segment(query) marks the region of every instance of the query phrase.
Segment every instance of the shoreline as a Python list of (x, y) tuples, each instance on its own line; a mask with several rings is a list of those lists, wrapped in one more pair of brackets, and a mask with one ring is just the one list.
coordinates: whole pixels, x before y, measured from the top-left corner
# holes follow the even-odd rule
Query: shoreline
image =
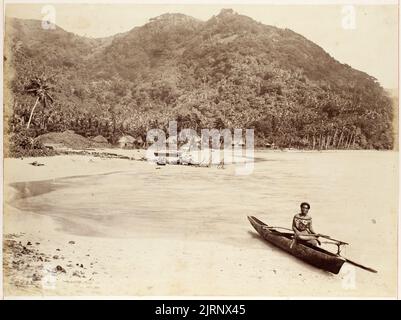
[[(97, 175), (128, 171), (134, 166), (148, 164), (140, 161), (139, 158), (134, 160), (96, 157), (89, 154), (63, 154), (53, 156), (21, 158), (5, 158), (3, 164), (4, 169), (3, 202), (3, 286), (4, 296), (21, 295), (29, 295), (40, 296), (44, 294), (53, 295), (55, 290), (54, 283), (64, 284), (73, 281), (84, 284), (97, 275), (97, 271), (93, 275), (88, 272), (96, 261), (89, 261), (88, 256), (80, 256), (73, 252), (68, 252), (66, 257), (61, 253), (64, 247), (71, 247), (68, 241), (78, 242), (76, 235), (67, 236), (60, 228), (53, 218), (19, 210), (10, 205), (18, 191), (11, 185), (15, 183), (24, 183), (45, 181), (49, 180)], [(44, 166), (34, 166), (29, 164), (36, 161)], [(64, 245), (58, 240), (67, 238), (75, 240), (65, 240)], [(41, 228), (31, 229), (32, 224), (39, 225)], [(135, 155), (142, 156), (142, 151), (138, 150)], [(81, 244), (89, 239), (80, 239)], [(82, 250), (90, 250), (90, 245)], [(41, 236), (44, 231), (47, 237)], [(62, 294), (63, 289), (56, 294)], [(57, 256), (57, 260), (52, 258)]]
[[(3, 242), (4, 292), (6, 297), (19, 296), (108, 296), (112, 295), (141, 297), (150, 296), (274, 296), (278, 297), (297, 296), (338, 296), (345, 297), (391, 296), (392, 291), (383, 284), (374, 291), (372, 287), (365, 291), (344, 290), (341, 285), (349, 270), (335, 276), (309, 266), (271, 248), (262, 241), (256, 241), (250, 225), (245, 222), (241, 226), (239, 238), (229, 243), (199, 239), (195, 236), (172, 238), (162, 232), (121, 238), (70, 234), (63, 227), (63, 223), (54, 217), (17, 209), (10, 202), (12, 192), (9, 185), (4, 184)], [(191, 174), (202, 168), (170, 165), (155, 171), (156, 166), (140, 160), (138, 151), (138, 161), (77, 155), (66, 155), (36, 158), (14, 159), (4, 159), (5, 182), (10, 183), (48, 180), (71, 177), (107, 174), (118, 171), (133, 171), (153, 178), (156, 173), (175, 177), (176, 173), (184, 171)], [(358, 270), (358, 278), (378, 280), (379, 275), (364, 274)], [(231, 174), (231, 167), (219, 172), (217, 168), (209, 168), (213, 173)], [(324, 281), (327, 287), (310, 283), (314, 279)], [(42, 166), (30, 166), (31, 161), (37, 161), (46, 165)], [(291, 292), (285, 289), (289, 282), (293, 284)], [(282, 159), (280, 152), (276, 160)], [(301, 154), (298, 159), (305, 159)], [(208, 251), (208, 259), (204, 258)]]
[[(3, 163), (4, 171), (4, 184), (20, 182), (28, 182), (80, 176), (84, 176), (109, 173), (129, 170), (135, 164), (141, 163), (148, 165), (145, 161), (141, 161), (141, 158), (126, 159), (101, 157), (88, 154), (87, 155), (73, 154), (63, 154), (61, 155), (39, 157), (15, 158), (5, 158)], [(29, 165), (36, 161), (44, 166), (37, 166)], [(137, 154), (142, 155), (142, 152), (138, 150)]]
[[(67, 153), (58, 155), (35, 157), (15, 158), (4, 158), (3, 165), (4, 176), (3, 178), (4, 184), (19, 182), (25, 182), (40, 181), (61, 178), (85, 176), (100, 174), (116, 173), (126, 171), (133, 167), (133, 163), (137, 164), (140, 163), (150, 165), (144, 158), (147, 151), (143, 149), (94, 149), (95, 155), (91, 154), (89, 150), (75, 150), (71, 153)], [(300, 149), (288, 150), (264, 149), (255, 149), (255, 153), (266, 152), (274, 154), (299, 153), (329, 153), (341, 152), (348, 153), (352, 152), (367, 153), (399, 152), (396, 150), (305, 150)], [(36, 170), (27, 170), (27, 165), (36, 161), (45, 165), (43, 166), (30, 166)], [(104, 161), (111, 163), (107, 166), (102, 166), (95, 162)], [(56, 162), (59, 158), (62, 165)], [(118, 155), (110, 158), (110, 154)], [(111, 166), (119, 167), (117, 170)], [(78, 164), (82, 168), (77, 168)], [(79, 152), (88, 152), (84, 154)], [(87, 164), (92, 161), (91, 165)]]

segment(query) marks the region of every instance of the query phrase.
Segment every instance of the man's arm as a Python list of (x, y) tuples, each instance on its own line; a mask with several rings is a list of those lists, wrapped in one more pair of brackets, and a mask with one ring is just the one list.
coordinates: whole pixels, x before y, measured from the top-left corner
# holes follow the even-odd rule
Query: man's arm
[(295, 215), (293, 219), (292, 230), (294, 231), (295, 235), (296, 236), (298, 237), (300, 233), (296, 226), (296, 221), (295, 223), (296, 217)]

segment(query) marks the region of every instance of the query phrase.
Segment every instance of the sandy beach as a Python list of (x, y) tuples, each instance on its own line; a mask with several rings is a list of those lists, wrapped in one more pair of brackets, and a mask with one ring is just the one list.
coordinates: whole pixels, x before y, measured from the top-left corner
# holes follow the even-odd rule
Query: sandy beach
[[(3, 171), (1, 299), (129, 298), (140, 299), (283, 299), (399, 299), (399, 291), (399, 47), (399, 4), (395, 1), (363, 1), (331, 4), (315, 1), (302, 6), (300, 1), (243, 3), (213, 2), (199, 4), (173, 1), (142, 3), (99, 1), (83, 3), (5, 1), (3, 16)], [(204, 315), (251, 314), (238, 306), (215, 304)], [(176, 306), (159, 313), (159, 305), (153, 315), (189, 316), (191, 309)]]
[[(266, 160), (256, 163), (252, 177), (236, 177), (234, 166), (228, 166), (224, 169), (166, 165), (161, 168), (140, 160), (144, 151), (127, 151), (135, 160), (113, 159), (76, 155), (66, 155), (42, 158), (4, 159), (5, 188), (4, 211), (4, 296), (110, 296), (262, 296), (266, 297), (309, 296), (337, 296), (358, 297), (377, 296), (394, 297), (396, 293), (397, 248), (396, 243), (397, 200), (396, 195), (396, 153), (365, 152), (344, 154), (339, 158), (333, 153), (302, 153), (260, 152), (256, 155)], [(313, 204), (315, 227), (353, 243), (345, 253), (357, 261), (379, 269), (379, 274), (374, 274), (345, 265), (337, 276), (310, 266), (263, 242), (245, 219), (249, 213), (278, 225), (288, 226), (300, 199), (309, 199)], [(368, 179), (383, 179), (387, 185), (381, 185), (380, 190)], [(344, 185), (356, 183), (362, 188), (358, 191), (351, 188), (343, 192)], [(336, 216), (335, 205), (341, 202), (341, 214)], [(333, 172), (323, 185), (320, 179)], [(29, 164), (34, 161), (45, 164), (37, 167)], [(36, 182), (44, 183), (40, 188), (30, 186)], [(382, 172), (374, 174), (375, 166), (380, 166)], [(279, 189), (281, 185), (288, 191), (286, 196)], [(362, 173), (355, 172), (355, 160)], [(363, 157), (371, 158), (366, 162), (358, 162)], [(111, 204), (109, 208), (100, 204), (105, 201)], [(261, 175), (268, 171), (269, 181)], [(338, 224), (354, 227), (339, 228)], [(185, 213), (175, 215), (178, 209)], [(309, 190), (319, 190), (317, 195)], [(125, 191), (130, 198), (124, 198)]]

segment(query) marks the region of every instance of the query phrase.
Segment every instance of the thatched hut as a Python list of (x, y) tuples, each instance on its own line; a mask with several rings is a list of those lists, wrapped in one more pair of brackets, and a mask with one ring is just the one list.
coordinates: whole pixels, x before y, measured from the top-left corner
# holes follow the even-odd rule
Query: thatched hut
[(92, 141), (97, 142), (95, 143), (107, 144), (108, 142), (106, 138), (101, 135), (99, 135), (97, 136), (93, 138), (92, 137)]
[(40, 141), (43, 145), (51, 147), (55, 149), (56, 148), (62, 147), (80, 149), (88, 148), (92, 146), (92, 142), (87, 138), (80, 135), (76, 134), (71, 130), (67, 130), (63, 132), (50, 132), (39, 136), (35, 138), (35, 141)]
[(141, 136), (139, 136), (136, 138), (136, 142), (135, 143), (137, 147), (142, 147), (144, 146), (144, 142)]
[(273, 149), (277, 148), (276, 147), (274, 143), (265, 143), (265, 148)]
[(120, 148), (133, 148), (136, 141), (134, 137), (127, 135), (123, 135), (125, 136), (120, 137), (118, 141)]

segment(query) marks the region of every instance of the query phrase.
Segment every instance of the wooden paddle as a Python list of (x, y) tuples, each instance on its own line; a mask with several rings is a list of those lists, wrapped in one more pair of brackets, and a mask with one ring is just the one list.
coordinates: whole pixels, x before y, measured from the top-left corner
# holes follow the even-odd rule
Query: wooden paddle
[(365, 270), (369, 271), (373, 273), (377, 273), (379, 272), (373, 269), (362, 265), (346, 258), (342, 256), (341, 257), (343, 258), (349, 263)]

